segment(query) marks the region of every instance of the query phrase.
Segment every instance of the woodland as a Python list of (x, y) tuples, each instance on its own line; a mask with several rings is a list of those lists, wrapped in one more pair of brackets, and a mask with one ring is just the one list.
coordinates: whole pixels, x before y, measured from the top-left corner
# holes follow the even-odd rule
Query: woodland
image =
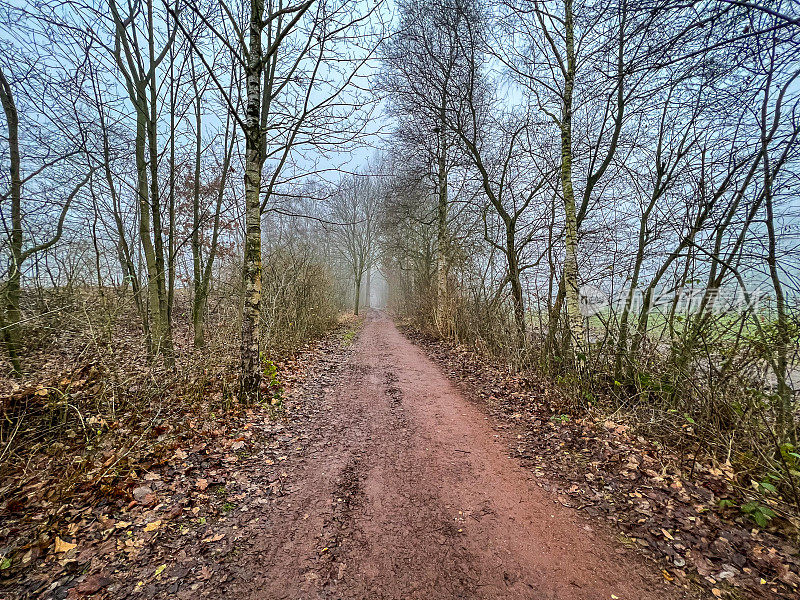
[[(593, 493), (591, 517), (610, 519), (626, 543), (654, 559), (657, 578), (719, 597), (796, 597), (800, 587), (800, 4), (788, 0), (0, 0), (0, 597), (171, 597), (166, 574), (119, 523), (140, 524), (153, 548), (170, 518), (221, 519), (238, 505), (192, 456), (217, 456), (229, 471), (257, 438), (288, 466), (265, 484), (276, 497), (293, 461), (291, 442), (317, 427), (302, 390), (321, 386), (330, 362), (348, 362), (363, 328), (381, 327), (387, 318), (524, 442), (510, 441), (517, 458), (546, 473), (552, 493), (580, 511)], [(190, 489), (211, 498), (207, 515), (153, 487), (157, 472), (183, 462), (198, 470)], [(92, 538), (149, 565), (146, 576), (96, 556), (80, 559), (81, 541)], [(690, 541), (674, 541), (685, 515), (672, 502), (701, 507), (716, 529), (685, 521)], [(219, 575), (196, 567), (197, 581), (210, 586)], [(145, 516), (163, 504), (169, 517)], [(218, 531), (197, 534), (208, 545)]]

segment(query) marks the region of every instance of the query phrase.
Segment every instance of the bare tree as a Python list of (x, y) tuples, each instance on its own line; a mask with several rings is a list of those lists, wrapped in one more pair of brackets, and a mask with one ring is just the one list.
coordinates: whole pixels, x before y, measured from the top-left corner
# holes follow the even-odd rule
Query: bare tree
[(460, 38), (468, 35), (467, 19), (472, 18), (476, 9), (471, 0), (458, 0), (454, 2), (421, 2), (417, 0), (409, 0), (400, 4), (401, 21), (397, 33), (385, 47), (383, 59), (385, 67), (382, 86), (389, 95), (392, 113), (402, 119), (398, 134), (414, 153), (420, 152), (426, 169), (430, 168), (436, 200), (437, 246), (437, 283), (436, 320), (440, 330), (445, 334), (452, 317), (447, 287), (449, 234), (448, 229), (449, 200), (448, 177), (454, 165), (462, 159), (456, 148), (457, 138), (447, 125), (448, 115), (455, 108), (452, 104), (452, 90), (461, 88), (469, 77), (469, 62)]
[[(240, 115), (238, 99), (226, 92), (197, 43), (189, 42), (207, 69), (241, 131), (245, 142), (244, 193), (245, 197), (244, 298), (242, 321), (240, 395), (243, 402), (252, 403), (258, 400), (261, 380), (260, 343), (262, 215), (281, 197), (280, 186), (295, 157), (305, 149), (323, 150), (349, 141), (363, 128), (363, 120), (356, 118), (362, 105), (356, 98), (342, 99), (345, 92), (352, 89), (362, 68), (371, 57), (380, 38), (372, 29), (368, 19), (378, 10), (378, 5), (357, 8), (351, 0), (328, 4), (311, 0), (287, 4), (277, 1), (251, 0), (245, 30), (240, 29), (236, 10), (220, 1), (220, 22), (226, 24), (226, 29), (219, 29), (198, 5), (188, 7), (231, 53), (238, 68), (242, 68), (245, 85), (244, 115)], [(341, 46), (344, 39), (350, 43), (350, 49)]]
[(363, 277), (375, 265), (379, 227), (379, 208), (382, 202), (382, 190), (374, 179), (360, 175), (354, 175), (341, 182), (330, 200), (330, 221), (336, 225), (328, 226), (335, 248), (353, 280), (353, 313), (358, 316), (361, 302)]
[(149, 318), (150, 352), (154, 355), (164, 352), (170, 361), (172, 350), (172, 334), (168, 308), (167, 265), (165, 257), (168, 251), (164, 239), (159, 171), (158, 121), (159, 101), (159, 68), (171, 49), (177, 29), (173, 28), (166, 39), (159, 41), (156, 25), (156, 8), (153, 0), (147, 0), (143, 14), (136, 7), (130, 6), (128, 13), (121, 12), (115, 0), (108, 0), (114, 28), (113, 45), (108, 45), (136, 116), (135, 154), (137, 173), (137, 188), (139, 207), (139, 235), (146, 264)]
[[(92, 176), (93, 168), (84, 168), (85, 175), (75, 175), (55, 215), (55, 230), (45, 239), (34, 237), (34, 224), (27, 219), (23, 207), (25, 185), (32, 186), (37, 177), (56, 166), (69, 170), (71, 160), (85, 152), (85, 144), (82, 131), (77, 132), (77, 143), (62, 153), (56, 151), (53, 156), (47, 150), (37, 166), (32, 160), (27, 174), (23, 172), (23, 157), (21, 149), (20, 116), (12, 82), (5, 74), (4, 65), (0, 64), (0, 101), (5, 115), (9, 153), (9, 189), (2, 194), (2, 219), (7, 240), (5, 246), (9, 256), (0, 291), (3, 302), (0, 326), (8, 355), (15, 373), (21, 373), (22, 366), (20, 358), (21, 282), (26, 262), (31, 258), (55, 246), (62, 237), (66, 218), (75, 198)], [(40, 83), (29, 71), (28, 85)]]

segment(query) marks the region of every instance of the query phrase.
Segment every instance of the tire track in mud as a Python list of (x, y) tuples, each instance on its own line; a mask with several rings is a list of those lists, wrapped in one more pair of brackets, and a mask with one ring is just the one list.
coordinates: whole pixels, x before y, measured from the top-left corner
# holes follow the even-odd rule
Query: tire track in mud
[(386, 393), (390, 401), (390, 405), (394, 408), (400, 405), (402, 401), (402, 389), (401, 389), (395, 385), (398, 380), (397, 375), (391, 370), (386, 370), (385, 377)]
[(353, 525), (353, 514), (363, 499), (362, 477), (360, 473), (360, 457), (353, 456), (342, 471), (336, 481), (335, 495), (335, 502), (332, 515), (325, 523), (320, 537), (327, 544), (321, 551), (321, 563), (318, 568), (323, 586), (330, 586), (331, 582), (342, 579), (347, 565), (346, 561), (346, 550), (343, 546), (343, 542), (349, 538)]

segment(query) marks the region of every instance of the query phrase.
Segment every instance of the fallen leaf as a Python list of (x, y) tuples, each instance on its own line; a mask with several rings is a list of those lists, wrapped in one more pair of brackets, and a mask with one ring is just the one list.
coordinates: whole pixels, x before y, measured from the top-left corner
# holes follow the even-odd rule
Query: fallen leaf
[(96, 574), (86, 578), (84, 581), (75, 586), (74, 590), (81, 594), (93, 594), (108, 585), (111, 581), (109, 578), (101, 574)]
[(156, 577), (160, 576), (167, 567), (167, 565), (165, 564), (163, 564), (156, 568), (155, 575)]
[(144, 527), (144, 531), (147, 532), (155, 531), (159, 529), (161, 525), (161, 521), (160, 520), (156, 520), (149, 523)]
[(196, 482), (196, 487), (202, 491), (205, 491), (208, 487), (208, 483), (207, 479), (198, 479)]
[(59, 537), (55, 537), (55, 553), (67, 552), (75, 548), (76, 548), (76, 544), (70, 543), (64, 541)]

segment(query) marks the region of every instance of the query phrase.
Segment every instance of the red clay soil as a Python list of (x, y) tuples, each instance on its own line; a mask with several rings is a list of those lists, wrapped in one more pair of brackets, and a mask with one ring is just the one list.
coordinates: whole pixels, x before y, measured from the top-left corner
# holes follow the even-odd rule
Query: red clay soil
[(337, 381), (320, 394), (319, 423), (306, 456), (288, 480), (288, 490), (261, 519), (250, 522), (247, 543), (239, 549), (228, 583), (218, 589), (218, 596), (260, 599), (340, 598), (365, 599), (455, 598), (600, 599), (640, 600), (674, 598), (677, 591), (663, 583), (655, 567), (613, 541), (612, 534), (577, 512), (557, 504), (508, 453), (483, 410), (466, 400), (435, 364), (401, 334), (387, 316), (372, 311)]

